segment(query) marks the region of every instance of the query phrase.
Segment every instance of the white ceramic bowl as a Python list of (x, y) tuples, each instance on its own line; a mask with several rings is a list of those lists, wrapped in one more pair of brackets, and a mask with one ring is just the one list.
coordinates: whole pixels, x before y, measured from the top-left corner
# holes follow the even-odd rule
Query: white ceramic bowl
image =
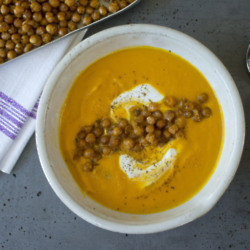
[[(60, 62), (53, 71), (48, 80), (42, 95), (38, 111), (36, 134), (38, 152), (43, 170), (52, 188), (65, 205), (80, 217), (96, 226), (113, 231), (125, 233), (148, 233), (157, 232), (173, 228), (189, 222), (201, 216), (207, 212), (215, 205), (226, 189), (234, 176), (240, 160), (243, 148), (245, 132), (245, 126), (244, 115), (240, 96), (233, 80), (226, 69), (216, 56), (201, 44), (192, 38), (182, 33), (169, 28), (151, 25), (134, 24), (130, 25), (120, 26), (102, 31), (84, 40), (69, 52)], [(83, 195), (68, 170), (59, 150), (58, 129), (58, 119), (61, 107), (74, 80), (81, 71), (96, 60), (112, 52), (125, 47), (146, 45), (170, 50), (186, 59), (202, 72), (209, 82), (216, 93), (223, 110), (225, 122), (225, 139), (222, 154), (217, 167), (211, 178), (202, 190), (189, 201), (173, 209), (164, 212), (146, 215), (136, 215), (123, 213), (111, 210), (95, 202), (88, 197)]]

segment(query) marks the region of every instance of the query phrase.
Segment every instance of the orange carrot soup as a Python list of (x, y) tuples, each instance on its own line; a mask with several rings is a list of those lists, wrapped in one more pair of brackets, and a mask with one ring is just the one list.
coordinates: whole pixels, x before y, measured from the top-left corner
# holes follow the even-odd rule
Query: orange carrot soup
[(217, 165), (222, 150), (224, 129), (222, 110), (213, 90), (201, 72), (184, 59), (171, 52), (151, 47), (142, 46), (124, 49), (110, 54), (98, 60), (82, 71), (75, 79), (61, 110), (59, 130), (60, 147), (62, 155), (72, 175), (82, 191), (97, 202), (111, 209), (127, 213), (142, 214), (159, 212), (173, 208), (189, 200), (202, 189), (213, 173)]

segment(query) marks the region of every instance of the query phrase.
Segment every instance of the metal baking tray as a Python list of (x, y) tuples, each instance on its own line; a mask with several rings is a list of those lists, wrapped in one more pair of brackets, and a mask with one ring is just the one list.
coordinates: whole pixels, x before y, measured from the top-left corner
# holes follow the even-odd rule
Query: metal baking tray
[[(48, 43), (38, 47), (30, 51), (17, 56), (16, 58), (9, 60), (1, 64), (0, 63), (0, 67), (3, 65), (5, 65), (10, 62), (14, 61), (16, 59), (26, 55), (35, 51), (52, 43), (54, 43), (66, 37), (76, 33), (77, 32), (82, 30), (87, 29), (97, 24), (106, 20), (122, 13), (128, 10), (133, 7), (141, 1), (142, 0), (136, 0), (130, 4), (126, 7), (114, 13), (110, 14), (105, 17), (104, 17), (99, 20), (95, 21), (92, 23), (88, 25), (84, 26), (80, 24), (79, 23), (79, 27), (75, 30), (70, 32), (62, 37), (58, 37)], [(100, 0), (100, 4), (107, 6), (108, 5), (107, 1), (101, 0)]]

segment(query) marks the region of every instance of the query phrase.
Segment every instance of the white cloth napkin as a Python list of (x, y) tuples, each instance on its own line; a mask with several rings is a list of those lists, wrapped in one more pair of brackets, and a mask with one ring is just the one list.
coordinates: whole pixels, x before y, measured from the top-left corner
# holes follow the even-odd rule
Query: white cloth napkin
[(6, 173), (10, 173), (28, 141), (33, 133), (35, 128), (35, 121), (39, 98), (42, 92), (45, 83), (49, 75), (60, 59), (64, 56), (66, 52), (79, 42), (83, 37), (86, 31), (82, 31), (81, 33), (74, 34), (59, 41), (46, 46), (6, 64), (0, 66), (0, 170)]

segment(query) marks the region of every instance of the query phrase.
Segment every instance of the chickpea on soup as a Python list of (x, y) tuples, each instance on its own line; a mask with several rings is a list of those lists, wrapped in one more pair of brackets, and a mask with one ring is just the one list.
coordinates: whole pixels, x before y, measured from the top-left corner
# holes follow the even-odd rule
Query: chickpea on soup
[(66, 99), (61, 111), (59, 131), (60, 146), (63, 157), (72, 175), (83, 192), (99, 203), (114, 210), (130, 213), (140, 214), (160, 212), (177, 206), (187, 201), (200, 191), (214, 172), (222, 150), (224, 128), (222, 111), (214, 92), (205, 78), (194, 66), (174, 53), (156, 48), (143, 46), (119, 50), (96, 61), (78, 75), (73, 84)]

